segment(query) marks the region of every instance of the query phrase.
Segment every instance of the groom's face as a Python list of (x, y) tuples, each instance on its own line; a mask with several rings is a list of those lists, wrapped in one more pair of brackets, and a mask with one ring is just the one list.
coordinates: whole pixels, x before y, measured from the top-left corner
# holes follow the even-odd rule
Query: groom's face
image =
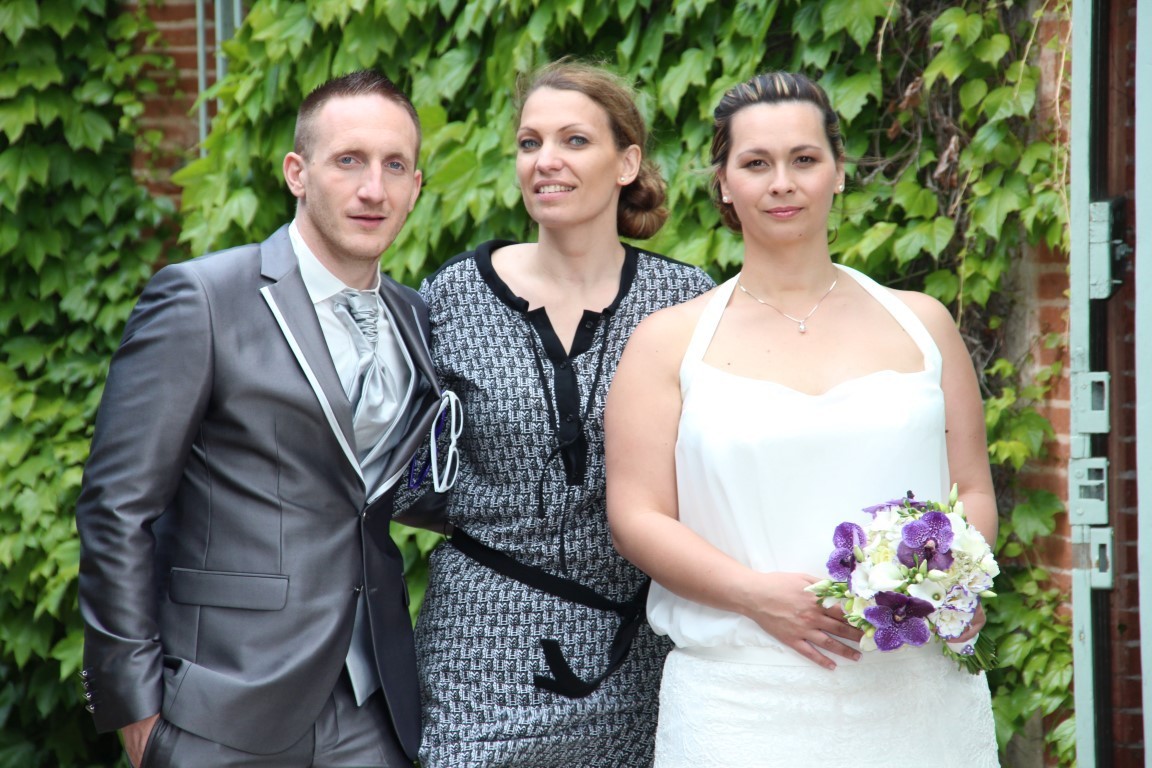
[(375, 261), (393, 243), (418, 196), (422, 178), (416, 167), (419, 133), (409, 114), (397, 103), (376, 94), (333, 98), (314, 116), (308, 145), (303, 154), (290, 153), (285, 161), (285, 176), (292, 191), (299, 201), (297, 221), (304, 239), (323, 263)]

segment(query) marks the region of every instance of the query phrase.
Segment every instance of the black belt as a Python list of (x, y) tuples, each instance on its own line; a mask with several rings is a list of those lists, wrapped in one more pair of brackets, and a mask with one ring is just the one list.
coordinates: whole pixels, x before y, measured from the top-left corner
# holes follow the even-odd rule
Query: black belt
[(448, 540), (457, 550), (477, 562), (507, 577), (551, 595), (595, 609), (619, 614), (621, 621), (609, 650), (608, 666), (602, 674), (588, 681), (579, 678), (571, 669), (563, 655), (559, 642), (554, 639), (540, 639), (546, 662), (554, 677), (535, 675), (535, 686), (570, 698), (583, 698), (594, 692), (626, 659), (637, 633), (645, 618), (645, 607), (651, 579), (646, 578), (634, 595), (626, 601), (610, 600), (584, 585), (523, 563), (474, 539), (459, 528), (454, 528)]

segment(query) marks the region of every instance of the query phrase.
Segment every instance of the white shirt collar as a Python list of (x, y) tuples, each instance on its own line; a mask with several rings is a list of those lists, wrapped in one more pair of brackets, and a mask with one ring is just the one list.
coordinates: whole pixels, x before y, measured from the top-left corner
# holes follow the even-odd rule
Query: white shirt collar
[[(302, 279), (314, 305), (324, 301), (344, 290), (350, 288), (324, 266), (305, 242), (299, 231), (296, 220), (294, 218), (289, 227), (289, 237), (298, 260)], [(373, 290), (379, 290), (379, 275)]]

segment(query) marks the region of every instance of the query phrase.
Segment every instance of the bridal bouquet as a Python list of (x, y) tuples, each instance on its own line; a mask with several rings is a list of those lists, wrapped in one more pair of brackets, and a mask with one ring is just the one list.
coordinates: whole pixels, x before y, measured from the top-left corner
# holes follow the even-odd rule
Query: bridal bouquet
[(832, 535), (834, 548), (827, 562), (829, 578), (806, 587), (827, 606), (840, 605), (850, 625), (862, 630), (861, 650), (893, 651), (905, 645), (923, 646), (934, 634), (943, 640), (942, 651), (972, 673), (989, 668), (994, 661), (994, 649), (985, 637), (965, 643), (948, 643), (968, 629), (983, 596), (993, 597), (992, 586), (999, 569), (990, 548), (980, 532), (967, 522), (954, 484), (947, 504), (916, 500), (910, 491), (907, 496), (863, 509), (873, 517), (865, 527), (849, 522), (839, 524)]

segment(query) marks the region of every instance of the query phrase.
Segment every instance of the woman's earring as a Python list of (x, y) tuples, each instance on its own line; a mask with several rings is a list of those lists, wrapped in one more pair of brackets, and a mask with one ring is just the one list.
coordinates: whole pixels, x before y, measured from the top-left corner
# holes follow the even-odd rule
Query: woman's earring
[(621, 176), (619, 179), (620, 183), (626, 183), (626, 178), (625, 176)]
[(727, 204), (731, 202), (729, 197), (727, 195), (723, 195), (722, 198), (722, 203)]
[(840, 184), (837, 189), (838, 192), (843, 192), (844, 190), (844, 184)]

